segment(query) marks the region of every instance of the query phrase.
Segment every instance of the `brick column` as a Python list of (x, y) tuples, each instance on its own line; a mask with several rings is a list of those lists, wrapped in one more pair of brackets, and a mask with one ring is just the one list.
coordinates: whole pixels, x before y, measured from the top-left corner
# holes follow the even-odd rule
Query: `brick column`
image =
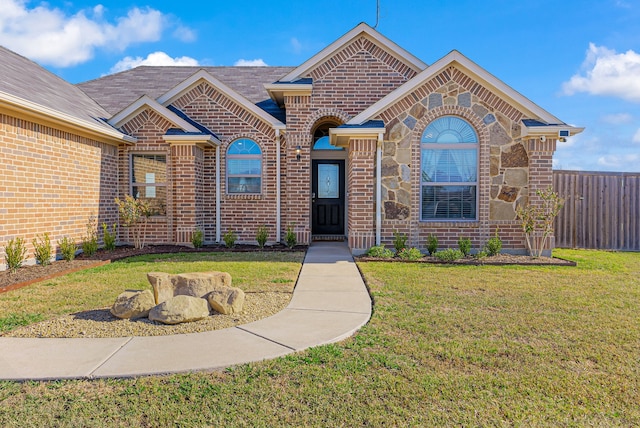
[(174, 223), (173, 239), (176, 244), (190, 244), (193, 231), (197, 229), (202, 230), (204, 225), (204, 195), (203, 191), (204, 175), (204, 150), (195, 144), (171, 144), (171, 151), (172, 186), (171, 190), (173, 197), (173, 203), (172, 207)]
[(376, 139), (351, 139), (349, 145), (349, 152), (347, 172), (348, 206), (348, 243), (352, 252), (362, 252), (375, 244), (375, 163)]
[[(548, 138), (543, 142), (538, 138), (528, 140), (529, 154), (529, 203), (533, 205), (541, 203), (540, 197), (535, 193), (539, 190), (545, 190), (553, 185), (552, 157), (556, 149), (556, 139)], [(547, 250), (550, 251), (555, 247), (555, 237), (550, 235), (547, 248), (544, 255), (548, 255)]]

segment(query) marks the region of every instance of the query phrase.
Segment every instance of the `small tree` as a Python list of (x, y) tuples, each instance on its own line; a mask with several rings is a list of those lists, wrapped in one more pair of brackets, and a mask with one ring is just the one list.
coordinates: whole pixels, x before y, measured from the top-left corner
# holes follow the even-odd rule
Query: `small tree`
[(120, 216), (125, 226), (129, 227), (133, 230), (134, 240), (134, 246), (137, 250), (143, 248), (145, 244), (145, 235), (147, 220), (151, 216), (152, 211), (147, 201), (140, 199), (136, 199), (130, 195), (126, 195), (124, 200), (115, 197), (115, 201), (118, 206)]
[(547, 245), (547, 241), (553, 233), (554, 224), (554, 220), (564, 204), (564, 199), (554, 192), (550, 186), (545, 190), (537, 190), (536, 193), (539, 197), (542, 203), (534, 205), (519, 206), (516, 211), (517, 216), (521, 222), (521, 226), (525, 234), (527, 246), (530, 252), (533, 257), (540, 257), (542, 253)]

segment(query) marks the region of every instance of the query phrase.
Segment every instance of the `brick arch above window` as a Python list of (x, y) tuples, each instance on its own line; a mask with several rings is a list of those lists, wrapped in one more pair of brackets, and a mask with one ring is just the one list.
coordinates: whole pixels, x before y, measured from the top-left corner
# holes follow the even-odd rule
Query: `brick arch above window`
[(333, 108), (331, 109), (321, 109), (317, 110), (311, 114), (305, 123), (303, 128), (304, 132), (310, 135), (317, 125), (319, 121), (335, 119), (339, 123), (343, 124), (347, 122), (351, 119), (351, 116), (344, 112), (338, 109)]

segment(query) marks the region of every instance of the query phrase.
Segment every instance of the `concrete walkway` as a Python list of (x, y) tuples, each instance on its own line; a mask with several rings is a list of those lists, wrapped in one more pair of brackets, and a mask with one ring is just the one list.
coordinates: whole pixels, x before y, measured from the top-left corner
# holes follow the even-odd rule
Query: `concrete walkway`
[(146, 375), (215, 370), (239, 364), (274, 358), (315, 346), (342, 340), (352, 335), (369, 320), (371, 313), (371, 299), (347, 246), (343, 243), (321, 243), (310, 245), (290, 303), (286, 309), (271, 317), (245, 325), (209, 332), (168, 336), (91, 339), (52, 339), (0, 338), (0, 380), (36, 380), (132, 377)]

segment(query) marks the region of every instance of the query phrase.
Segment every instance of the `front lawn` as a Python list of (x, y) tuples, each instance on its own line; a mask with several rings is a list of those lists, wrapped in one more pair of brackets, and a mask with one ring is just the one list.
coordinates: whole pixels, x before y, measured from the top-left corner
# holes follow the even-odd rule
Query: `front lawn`
[(213, 252), (207, 253), (151, 254), (117, 261), (100, 267), (85, 270), (53, 279), (47, 280), (16, 290), (0, 294), (0, 333), (27, 324), (48, 319), (62, 315), (111, 306), (119, 294), (128, 289), (142, 290), (151, 288), (146, 275), (150, 271), (174, 273), (213, 271), (225, 271), (231, 274), (234, 287), (238, 287), (247, 292), (275, 291), (292, 292), (304, 256), (304, 252), (257, 252), (237, 253)]
[(577, 267), (440, 266), (425, 264), (363, 263), (359, 264), (375, 300), (373, 319), (351, 339), (270, 361), (235, 367), (221, 373), (202, 373), (138, 379), (17, 383), (0, 381), (0, 426), (15, 426), (299, 426), (640, 426), (640, 253), (557, 250), (554, 255), (579, 262)]

